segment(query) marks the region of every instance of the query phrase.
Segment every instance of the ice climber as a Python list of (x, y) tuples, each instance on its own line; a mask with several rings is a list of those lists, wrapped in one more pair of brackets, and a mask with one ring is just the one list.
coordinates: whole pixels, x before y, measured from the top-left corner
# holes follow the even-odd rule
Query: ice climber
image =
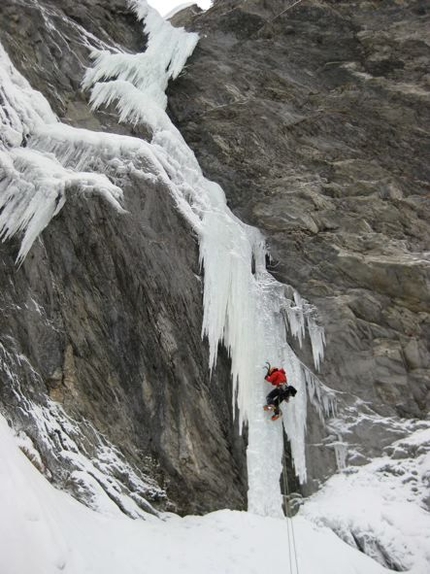
[(297, 392), (296, 389), (287, 383), (287, 376), (284, 369), (273, 368), (269, 368), (266, 377), (265, 375), (265, 380), (276, 387), (266, 396), (266, 405), (264, 406), (264, 410), (269, 411), (274, 411), (271, 420), (275, 421), (283, 415), (279, 405), (284, 401), (288, 403), (290, 396), (294, 397)]

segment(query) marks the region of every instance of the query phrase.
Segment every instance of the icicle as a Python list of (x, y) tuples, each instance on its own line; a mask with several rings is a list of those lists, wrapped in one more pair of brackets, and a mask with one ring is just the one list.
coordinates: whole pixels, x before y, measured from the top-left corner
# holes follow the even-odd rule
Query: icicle
[[(19, 73), (14, 67), (0, 42), (0, 152), (22, 145), (29, 133), (38, 126), (57, 121), (55, 116), (52, 112), (48, 103), (40, 93), (32, 89), (29, 83)], [(7, 161), (3, 155), (2, 164), (3, 170)]]
[[(144, 20), (144, 31), (148, 37), (148, 43), (145, 52), (140, 54), (115, 54), (105, 51), (94, 51), (92, 56), (95, 60), (94, 67), (88, 70), (83, 81), (83, 86), (85, 90), (103, 80), (113, 79), (125, 82), (139, 90), (141, 99), (144, 94), (146, 104), (158, 105), (163, 111), (167, 104), (167, 97), (165, 92), (169, 78), (175, 79), (184, 67), (186, 61), (193, 51), (198, 41), (198, 35), (194, 33), (188, 33), (182, 28), (174, 28), (143, 0), (129, 0), (129, 4), (140, 20)], [(121, 100), (126, 101), (127, 97)]]
[(315, 408), (322, 422), (327, 417), (335, 416), (336, 412), (336, 399), (335, 392), (320, 381), (306, 366), (301, 363), (301, 367), (308, 392), (309, 398), (312, 404)]
[[(0, 239), (5, 240), (20, 232), (24, 233), (17, 259), (18, 264), (22, 263), (35, 240), (52, 219), (62, 208), (66, 200), (67, 190), (73, 188), (85, 193), (98, 193), (112, 204), (115, 209), (123, 211), (121, 206), (122, 192), (117, 186), (113, 185), (105, 175), (86, 172), (76, 172), (64, 167), (53, 154), (44, 150), (39, 150), (30, 144), (30, 140), (36, 141), (34, 134), (46, 132), (50, 129), (57, 130), (63, 140), (72, 132), (58, 122), (48, 103), (40, 93), (35, 91), (13, 66), (0, 43), (0, 120), (2, 129), (0, 133)], [(26, 142), (29, 147), (19, 147)]]
[(49, 157), (31, 149), (21, 148), (14, 148), (8, 155), (4, 152), (0, 154), (0, 217), (0, 238), (5, 240), (24, 229), (24, 234), (17, 260), (18, 264), (23, 261), (36, 238), (63, 206), (66, 199), (66, 190), (73, 186), (85, 192), (95, 192), (101, 194), (113, 204), (118, 210), (122, 210), (118, 201), (122, 195), (121, 190), (110, 182), (106, 176), (90, 173), (77, 173), (66, 169), (53, 157)]

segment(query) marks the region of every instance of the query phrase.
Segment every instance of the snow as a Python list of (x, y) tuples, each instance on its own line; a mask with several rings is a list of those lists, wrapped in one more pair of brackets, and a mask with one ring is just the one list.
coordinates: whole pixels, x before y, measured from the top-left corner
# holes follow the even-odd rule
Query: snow
[[(118, 515), (125, 514), (133, 518), (144, 517), (149, 512), (155, 515), (157, 511), (149, 501), (158, 501), (166, 499), (166, 494), (153, 479), (134, 468), (112, 444), (86, 420), (78, 422), (67, 415), (60, 405), (47, 398), (37, 404), (23, 394), (24, 384), (16, 374), (18, 364), (27, 375), (26, 385), (40, 387), (40, 377), (24, 355), (13, 352), (14, 340), (7, 336), (7, 344), (12, 350), (8, 350), (0, 341), (0, 377), (14, 398), (14, 402), (19, 406), (19, 426), (29, 429), (32, 439), (23, 429), (18, 432), (18, 443), (27, 456), (42, 473), (56, 484), (68, 489), (78, 499), (93, 509)], [(42, 461), (49, 452), (52, 466), (50, 471)], [(152, 460), (142, 460), (142, 467), (146, 461), (151, 468)]]
[(386, 449), (386, 456), (376, 458), (369, 464), (359, 467), (350, 466), (328, 480), (320, 491), (307, 501), (301, 511), (301, 515), (320, 525), (328, 526), (345, 541), (362, 549), (366, 554), (398, 571), (407, 571), (413, 574), (424, 574), (430, 571), (430, 547), (429, 543), (430, 523), (429, 502), (430, 470), (430, 426), (427, 422), (427, 428), (415, 432), (409, 437), (396, 441)]
[(2, 510), (0, 524), (0, 572), (7, 574), (119, 574), (200, 574), (204, 572), (216, 574), (259, 574), (273, 569), (294, 574), (382, 574), (387, 571), (369, 558), (348, 546), (326, 528), (316, 526), (303, 518), (288, 520), (263, 517), (244, 512), (220, 511), (201, 517), (191, 516), (183, 518), (165, 513), (160, 519), (147, 514), (144, 520), (110, 514), (108, 508), (102, 513), (92, 511), (64, 493), (55, 489), (35, 468), (18, 448), (17, 443), (4, 418), (0, 416), (0, 506)]

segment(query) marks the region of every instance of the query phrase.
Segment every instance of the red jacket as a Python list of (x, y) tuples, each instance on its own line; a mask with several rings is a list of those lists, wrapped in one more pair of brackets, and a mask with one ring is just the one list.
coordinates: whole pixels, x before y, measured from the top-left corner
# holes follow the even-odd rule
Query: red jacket
[(284, 369), (280, 368), (282, 369), (277, 369), (272, 372), (272, 374), (270, 374), (266, 375), (265, 380), (275, 386), (280, 386), (284, 385), (287, 381), (287, 377)]

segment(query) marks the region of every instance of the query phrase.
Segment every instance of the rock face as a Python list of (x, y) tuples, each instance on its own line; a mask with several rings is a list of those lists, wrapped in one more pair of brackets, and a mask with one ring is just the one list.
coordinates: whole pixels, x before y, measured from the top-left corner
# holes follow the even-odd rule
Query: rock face
[[(101, 199), (70, 194), (65, 208), (48, 226), (20, 268), (15, 265), (18, 240), (1, 245), (1, 368), (0, 409), (15, 426), (27, 435), (42, 454), (43, 465), (54, 482), (83, 499), (71, 451), (83, 453), (97, 465), (97, 472), (106, 470), (96, 448), (105, 442), (115, 446), (127, 470), (116, 469), (117, 488), (129, 494), (132, 473), (154, 479), (158, 485), (142, 494), (157, 507), (171, 508), (181, 512), (200, 512), (224, 507), (243, 508), (245, 499), (244, 447), (233, 421), (228, 359), (222, 355), (215, 373), (209, 378), (207, 346), (201, 341), (202, 289), (196, 242), (182, 217), (177, 213), (167, 188), (156, 182), (142, 181), (127, 174), (122, 180), (126, 213), (120, 215)], [(79, 86), (86, 68), (90, 64), (89, 47), (121, 46), (134, 51), (145, 45), (142, 26), (122, 2), (17, 2), (6, 0), (0, 7), (0, 40), (17, 68), (48, 100), (61, 121), (75, 126), (136, 135), (134, 129), (119, 125), (113, 113), (92, 113)], [(55, 429), (42, 436), (29, 405), (41, 405), (48, 413), (60, 405), (65, 414)], [(71, 447), (66, 436), (73, 425), (76, 429)]]
[[(430, 402), (429, 305), (429, 139), (425, 127), (429, 121), (429, 78), (426, 66), (429, 56), (429, 6), (421, 1), (342, 2), (305, 0), (301, 2), (220, 0), (205, 14), (191, 7), (174, 16), (174, 21), (200, 33), (201, 38), (183, 77), (170, 87), (170, 112), (197, 156), (206, 175), (222, 184), (231, 207), (241, 218), (265, 232), (273, 259), (271, 269), (277, 279), (291, 284), (317, 308), (327, 336), (327, 351), (320, 378), (339, 393), (343, 423), (333, 422), (333, 457), (320, 451), (322, 437), (315, 421), (310, 422), (309, 457), (313, 479), (318, 479), (335, 469), (336, 442), (347, 441), (355, 446), (346, 457), (348, 462), (365, 461), (396, 436), (394, 420), (426, 418)], [(355, 415), (358, 405), (363, 417)]]
[[(200, 32), (201, 39), (182, 77), (170, 86), (170, 113), (196, 154), (206, 175), (223, 186), (232, 210), (243, 220), (258, 227), (266, 234), (272, 257), (269, 267), (278, 280), (291, 284), (317, 308), (327, 335), (327, 355), (319, 377), (339, 393), (339, 416), (331, 422), (329, 437), (316, 417), (310, 414), (308, 439), (309, 483), (305, 493), (344, 464), (365, 462), (414, 427), (428, 413), (430, 380), (429, 333), (429, 226), (428, 141), (425, 127), (428, 116), (428, 6), (422, 1), (341, 2), (306, 0), (295, 4), (279, 0), (218, 0), (206, 14), (192, 7), (174, 16), (175, 22)], [(88, 473), (120, 508), (123, 492), (141, 508), (172, 508), (181, 512), (202, 512), (224, 507), (244, 508), (246, 497), (245, 444), (233, 422), (229, 361), (222, 352), (215, 372), (209, 377), (207, 348), (201, 340), (202, 288), (196, 243), (163, 184), (128, 175), (121, 180), (127, 214), (118, 214), (100, 198), (72, 195), (17, 269), (18, 238), (0, 246), (0, 409), (22, 434), (23, 449), (55, 483), (89, 504), (91, 496), (82, 490), (82, 467), (75, 462), (78, 451), (94, 462)], [(96, 0), (3, 0), (0, 6), (0, 40), (16, 67), (48, 100), (62, 122), (99, 131), (146, 137), (134, 126), (120, 125), (111, 111), (92, 113), (80, 85), (92, 46), (137, 51), (146, 43), (140, 27), (123, 0), (100, 2)], [(39, 408), (56, 420), (42, 432), (36, 421)], [(301, 349), (303, 360), (310, 365), (308, 348)], [(102, 477), (114, 477), (114, 486)]]

